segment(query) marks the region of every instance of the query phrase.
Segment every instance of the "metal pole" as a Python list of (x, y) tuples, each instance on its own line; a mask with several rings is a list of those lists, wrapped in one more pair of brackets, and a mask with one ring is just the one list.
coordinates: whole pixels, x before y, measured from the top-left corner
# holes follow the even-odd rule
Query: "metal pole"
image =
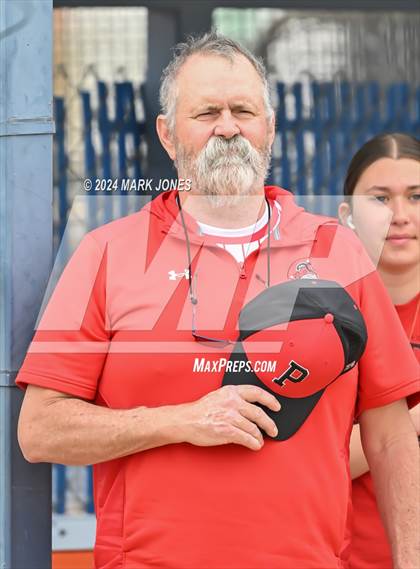
[(29, 464), (22, 457), (16, 438), (16, 427), (22, 395), (14, 385), (14, 380), (33, 332), (34, 325), (50, 271), (52, 255), (52, 138), (53, 130), (52, 107), (52, 0), (0, 0), (0, 569), (49, 569), (51, 562), (51, 466), (46, 464)]
[(171, 50), (176, 43), (185, 40), (187, 35), (202, 33), (211, 29), (212, 4), (208, 2), (188, 3), (176, 2), (168, 9), (155, 8), (151, 6), (148, 11), (148, 61), (147, 78), (145, 87), (146, 119), (146, 134), (148, 142), (148, 166), (147, 177), (154, 178), (157, 184), (159, 178), (176, 178), (176, 173), (165, 151), (158, 140), (155, 130), (155, 120), (160, 111), (159, 98), (159, 84), (162, 71), (171, 58)]
[(171, 54), (170, 50), (178, 42), (176, 10), (158, 10), (151, 8), (148, 12), (148, 62), (146, 82), (144, 92), (145, 98), (146, 132), (148, 151), (148, 156), (146, 176), (154, 179), (158, 183), (159, 178), (175, 178), (175, 172), (169, 159), (157, 138), (155, 127), (155, 120), (160, 111), (160, 107), (158, 97), (160, 74), (169, 61)]
[(126, 7), (142, 6), (154, 9), (171, 9), (177, 6), (195, 9), (197, 5), (205, 7), (210, 6), (214, 8), (222, 7), (239, 8), (269, 8), (299, 10), (323, 10), (346, 11), (418, 11), (418, 0), (343, 0), (339, 2), (335, 0), (54, 0), (54, 7), (77, 7), (84, 6), (90, 7), (94, 6), (109, 7), (113, 6)]

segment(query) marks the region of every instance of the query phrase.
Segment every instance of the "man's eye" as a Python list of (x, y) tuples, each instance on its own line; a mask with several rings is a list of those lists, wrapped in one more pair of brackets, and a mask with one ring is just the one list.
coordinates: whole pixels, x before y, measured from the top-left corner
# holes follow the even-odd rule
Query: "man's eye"
[(381, 203), (386, 203), (388, 199), (388, 197), (383, 195), (376, 195), (378, 196), (373, 196), (373, 198), (372, 199)]
[(411, 200), (416, 202), (420, 202), (420, 193), (414, 193), (416, 194), (412, 194), (410, 197)]
[(195, 118), (204, 118), (209, 117), (215, 114), (215, 111), (205, 111), (207, 112), (203, 112), (196, 116), (198, 117)]

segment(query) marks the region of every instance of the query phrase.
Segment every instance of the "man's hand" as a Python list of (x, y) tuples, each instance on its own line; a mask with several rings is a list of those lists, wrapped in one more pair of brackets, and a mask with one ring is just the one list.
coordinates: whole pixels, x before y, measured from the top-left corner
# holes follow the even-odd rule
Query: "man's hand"
[(197, 401), (183, 405), (177, 410), (180, 442), (186, 442), (199, 446), (213, 446), (231, 443), (242, 445), (252, 450), (260, 450), (264, 443), (261, 429), (271, 436), (277, 436), (277, 428), (275, 424), (261, 408), (253, 403), (258, 403), (275, 411), (280, 411), (280, 404), (270, 393), (258, 387), (250, 385), (242, 385), (238, 386), (228, 385), (206, 395)]

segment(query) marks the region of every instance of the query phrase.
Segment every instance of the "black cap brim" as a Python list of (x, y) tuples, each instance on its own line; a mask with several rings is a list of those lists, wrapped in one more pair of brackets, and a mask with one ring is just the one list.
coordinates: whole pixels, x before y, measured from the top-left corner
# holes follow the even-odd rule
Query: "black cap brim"
[[(255, 385), (272, 394), (279, 402), (281, 406), (280, 411), (276, 412), (272, 411), (266, 407), (261, 405), (261, 407), (264, 411), (275, 423), (278, 429), (278, 435), (275, 437), (268, 437), (274, 440), (281, 441), (287, 440), (299, 430), (309, 416), (320, 399), (325, 389), (324, 388), (306, 397), (292, 398), (281, 396), (271, 390), (261, 381), (258, 378), (253, 371), (249, 371), (242, 364), (242, 371), (239, 373), (231, 371), (226, 371), (223, 378), (222, 385)], [(230, 358), (230, 362), (248, 362), (242, 343), (238, 342), (235, 346)], [(227, 368), (234, 368), (233, 365)]]

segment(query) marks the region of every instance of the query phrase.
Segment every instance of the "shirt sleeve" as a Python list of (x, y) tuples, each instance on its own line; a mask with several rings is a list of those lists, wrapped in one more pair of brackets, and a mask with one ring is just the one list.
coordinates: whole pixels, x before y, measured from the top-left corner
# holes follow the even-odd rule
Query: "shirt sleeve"
[(360, 307), (366, 323), (368, 338), (365, 351), (359, 363), (359, 375), (358, 394), (356, 406), (356, 418), (367, 409), (383, 406), (409, 396), (411, 405), (420, 399), (420, 382), (419, 365), (414, 355), (396, 311), (378, 273), (374, 271), (361, 279), (361, 303)]
[(106, 310), (106, 247), (98, 244), (91, 234), (86, 234), (64, 270), (41, 319), (15, 383), (23, 389), (30, 384), (55, 390), (92, 401), (95, 397), (98, 383), (108, 351), (110, 332), (107, 325)]

